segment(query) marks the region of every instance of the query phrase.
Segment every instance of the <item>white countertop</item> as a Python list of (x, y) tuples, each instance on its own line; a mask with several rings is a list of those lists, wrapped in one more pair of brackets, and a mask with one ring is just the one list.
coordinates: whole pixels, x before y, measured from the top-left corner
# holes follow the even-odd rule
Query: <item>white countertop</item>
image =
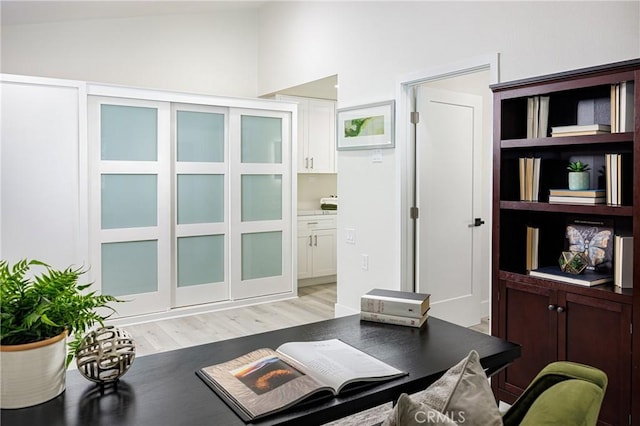
[(321, 209), (317, 210), (298, 210), (298, 216), (302, 216), (321, 215), (337, 215), (337, 210), (324, 210)]

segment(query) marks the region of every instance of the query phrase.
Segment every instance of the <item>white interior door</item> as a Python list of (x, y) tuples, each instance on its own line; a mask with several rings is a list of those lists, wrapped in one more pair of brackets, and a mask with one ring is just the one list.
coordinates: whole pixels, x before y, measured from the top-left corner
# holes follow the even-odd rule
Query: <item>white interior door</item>
[(417, 291), (431, 294), (431, 308), (430, 315), (465, 326), (479, 323), (481, 317), (488, 315), (488, 305), (482, 303), (482, 287), (488, 285), (488, 278), (481, 273), (481, 257), (489, 258), (489, 247), (482, 247), (481, 241), (489, 241), (481, 236), (481, 232), (488, 232), (489, 226), (474, 226), (474, 219), (479, 218), (481, 189), (482, 100), (480, 96), (448, 91), (421, 86), (418, 91), (417, 106), (420, 118), (416, 128), (417, 148), (416, 187), (419, 216), (417, 221), (416, 268)]

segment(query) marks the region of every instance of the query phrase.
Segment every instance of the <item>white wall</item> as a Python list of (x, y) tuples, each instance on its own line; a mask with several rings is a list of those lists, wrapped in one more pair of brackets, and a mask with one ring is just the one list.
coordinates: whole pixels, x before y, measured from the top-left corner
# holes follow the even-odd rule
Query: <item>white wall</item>
[[(501, 81), (510, 80), (633, 58), (640, 56), (640, 3), (636, 2), (322, 2), (268, 3), (260, 12), (259, 93), (267, 93), (327, 75), (339, 74), (338, 108), (392, 99), (396, 96), (398, 78), (409, 73), (437, 68), (487, 54), (499, 52)], [(400, 251), (401, 247), (399, 191), (401, 186), (399, 164), (405, 141), (397, 141), (396, 150), (385, 150), (383, 163), (372, 163), (368, 151), (339, 152), (338, 185), (340, 212), (338, 219), (338, 313), (357, 309), (360, 295), (373, 287), (400, 288)], [(356, 228), (356, 245), (346, 245), (344, 231), (348, 227)], [(369, 271), (360, 270), (361, 253), (369, 254)]]
[[(627, 59), (640, 56), (640, 2), (565, 2), (400, 2), (394, 1), (306, 2), (267, 2), (258, 10), (229, 11), (209, 14), (133, 18), (2, 26), (2, 72), (57, 77), (230, 96), (253, 96), (271, 93), (337, 73), (340, 82), (338, 108), (395, 98), (399, 75), (432, 69), (490, 53), (501, 53), (501, 81), (509, 80)], [(338, 240), (338, 304), (347, 310), (357, 308), (359, 296), (372, 287), (399, 288), (400, 266), (399, 197), (400, 181), (399, 158), (403, 155), (403, 141), (397, 141), (397, 149), (384, 151), (383, 163), (371, 163), (369, 151), (339, 153), (338, 190), (340, 197)], [(355, 227), (357, 245), (344, 245), (344, 227)], [(369, 254), (370, 267), (368, 272), (360, 270), (359, 254)]]
[(79, 20), (25, 25), (3, 25), (1, 35), (1, 69), (2, 73), (62, 78), (217, 95), (222, 96), (257, 97), (257, 11), (253, 9), (223, 11), (213, 14), (139, 17), (126, 19)]

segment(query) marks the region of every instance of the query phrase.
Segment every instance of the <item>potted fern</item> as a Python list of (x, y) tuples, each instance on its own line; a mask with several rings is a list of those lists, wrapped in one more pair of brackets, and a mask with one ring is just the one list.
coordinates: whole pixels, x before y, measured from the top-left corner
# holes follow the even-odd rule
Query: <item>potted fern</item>
[(570, 162), (567, 168), (569, 171), (568, 179), (569, 189), (574, 190), (580, 190), (589, 189), (590, 185), (589, 165), (578, 160), (576, 161)]
[[(115, 311), (108, 304), (120, 301), (112, 296), (102, 295), (87, 291), (91, 284), (79, 284), (78, 279), (87, 271), (81, 268), (69, 268), (57, 271), (39, 260), (22, 260), (11, 266), (4, 260), (0, 260), (0, 342), (2, 378), (0, 399), (2, 408), (20, 408), (38, 404), (54, 398), (65, 390), (66, 368), (72, 359), (86, 331), (96, 324), (100, 324)], [(67, 335), (76, 337), (67, 344)], [(39, 273), (34, 273), (33, 267), (40, 269)]]

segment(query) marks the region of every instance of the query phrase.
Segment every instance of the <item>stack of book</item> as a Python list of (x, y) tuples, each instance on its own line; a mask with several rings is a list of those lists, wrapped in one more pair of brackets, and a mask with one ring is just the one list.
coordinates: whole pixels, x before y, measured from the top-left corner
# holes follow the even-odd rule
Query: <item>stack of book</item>
[(361, 297), (361, 320), (415, 327), (421, 327), (426, 321), (428, 317), (429, 304), (430, 294), (425, 294), (383, 289), (373, 289)]
[(549, 194), (549, 203), (581, 204), (586, 204), (590, 205), (597, 204), (604, 204), (606, 201), (606, 193), (605, 189), (569, 190), (571, 189), (550, 189)]
[(520, 201), (538, 201), (540, 173), (540, 167), (541, 159), (532, 157), (528, 158), (519, 158), (519, 172), (520, 194)]
[(584, 125), (573, 125), (552, 127), (551, 137), (557, 137), (578, 136), (593, 135), (611, 133), (611, 126), (606, 124), (588, 124)]

